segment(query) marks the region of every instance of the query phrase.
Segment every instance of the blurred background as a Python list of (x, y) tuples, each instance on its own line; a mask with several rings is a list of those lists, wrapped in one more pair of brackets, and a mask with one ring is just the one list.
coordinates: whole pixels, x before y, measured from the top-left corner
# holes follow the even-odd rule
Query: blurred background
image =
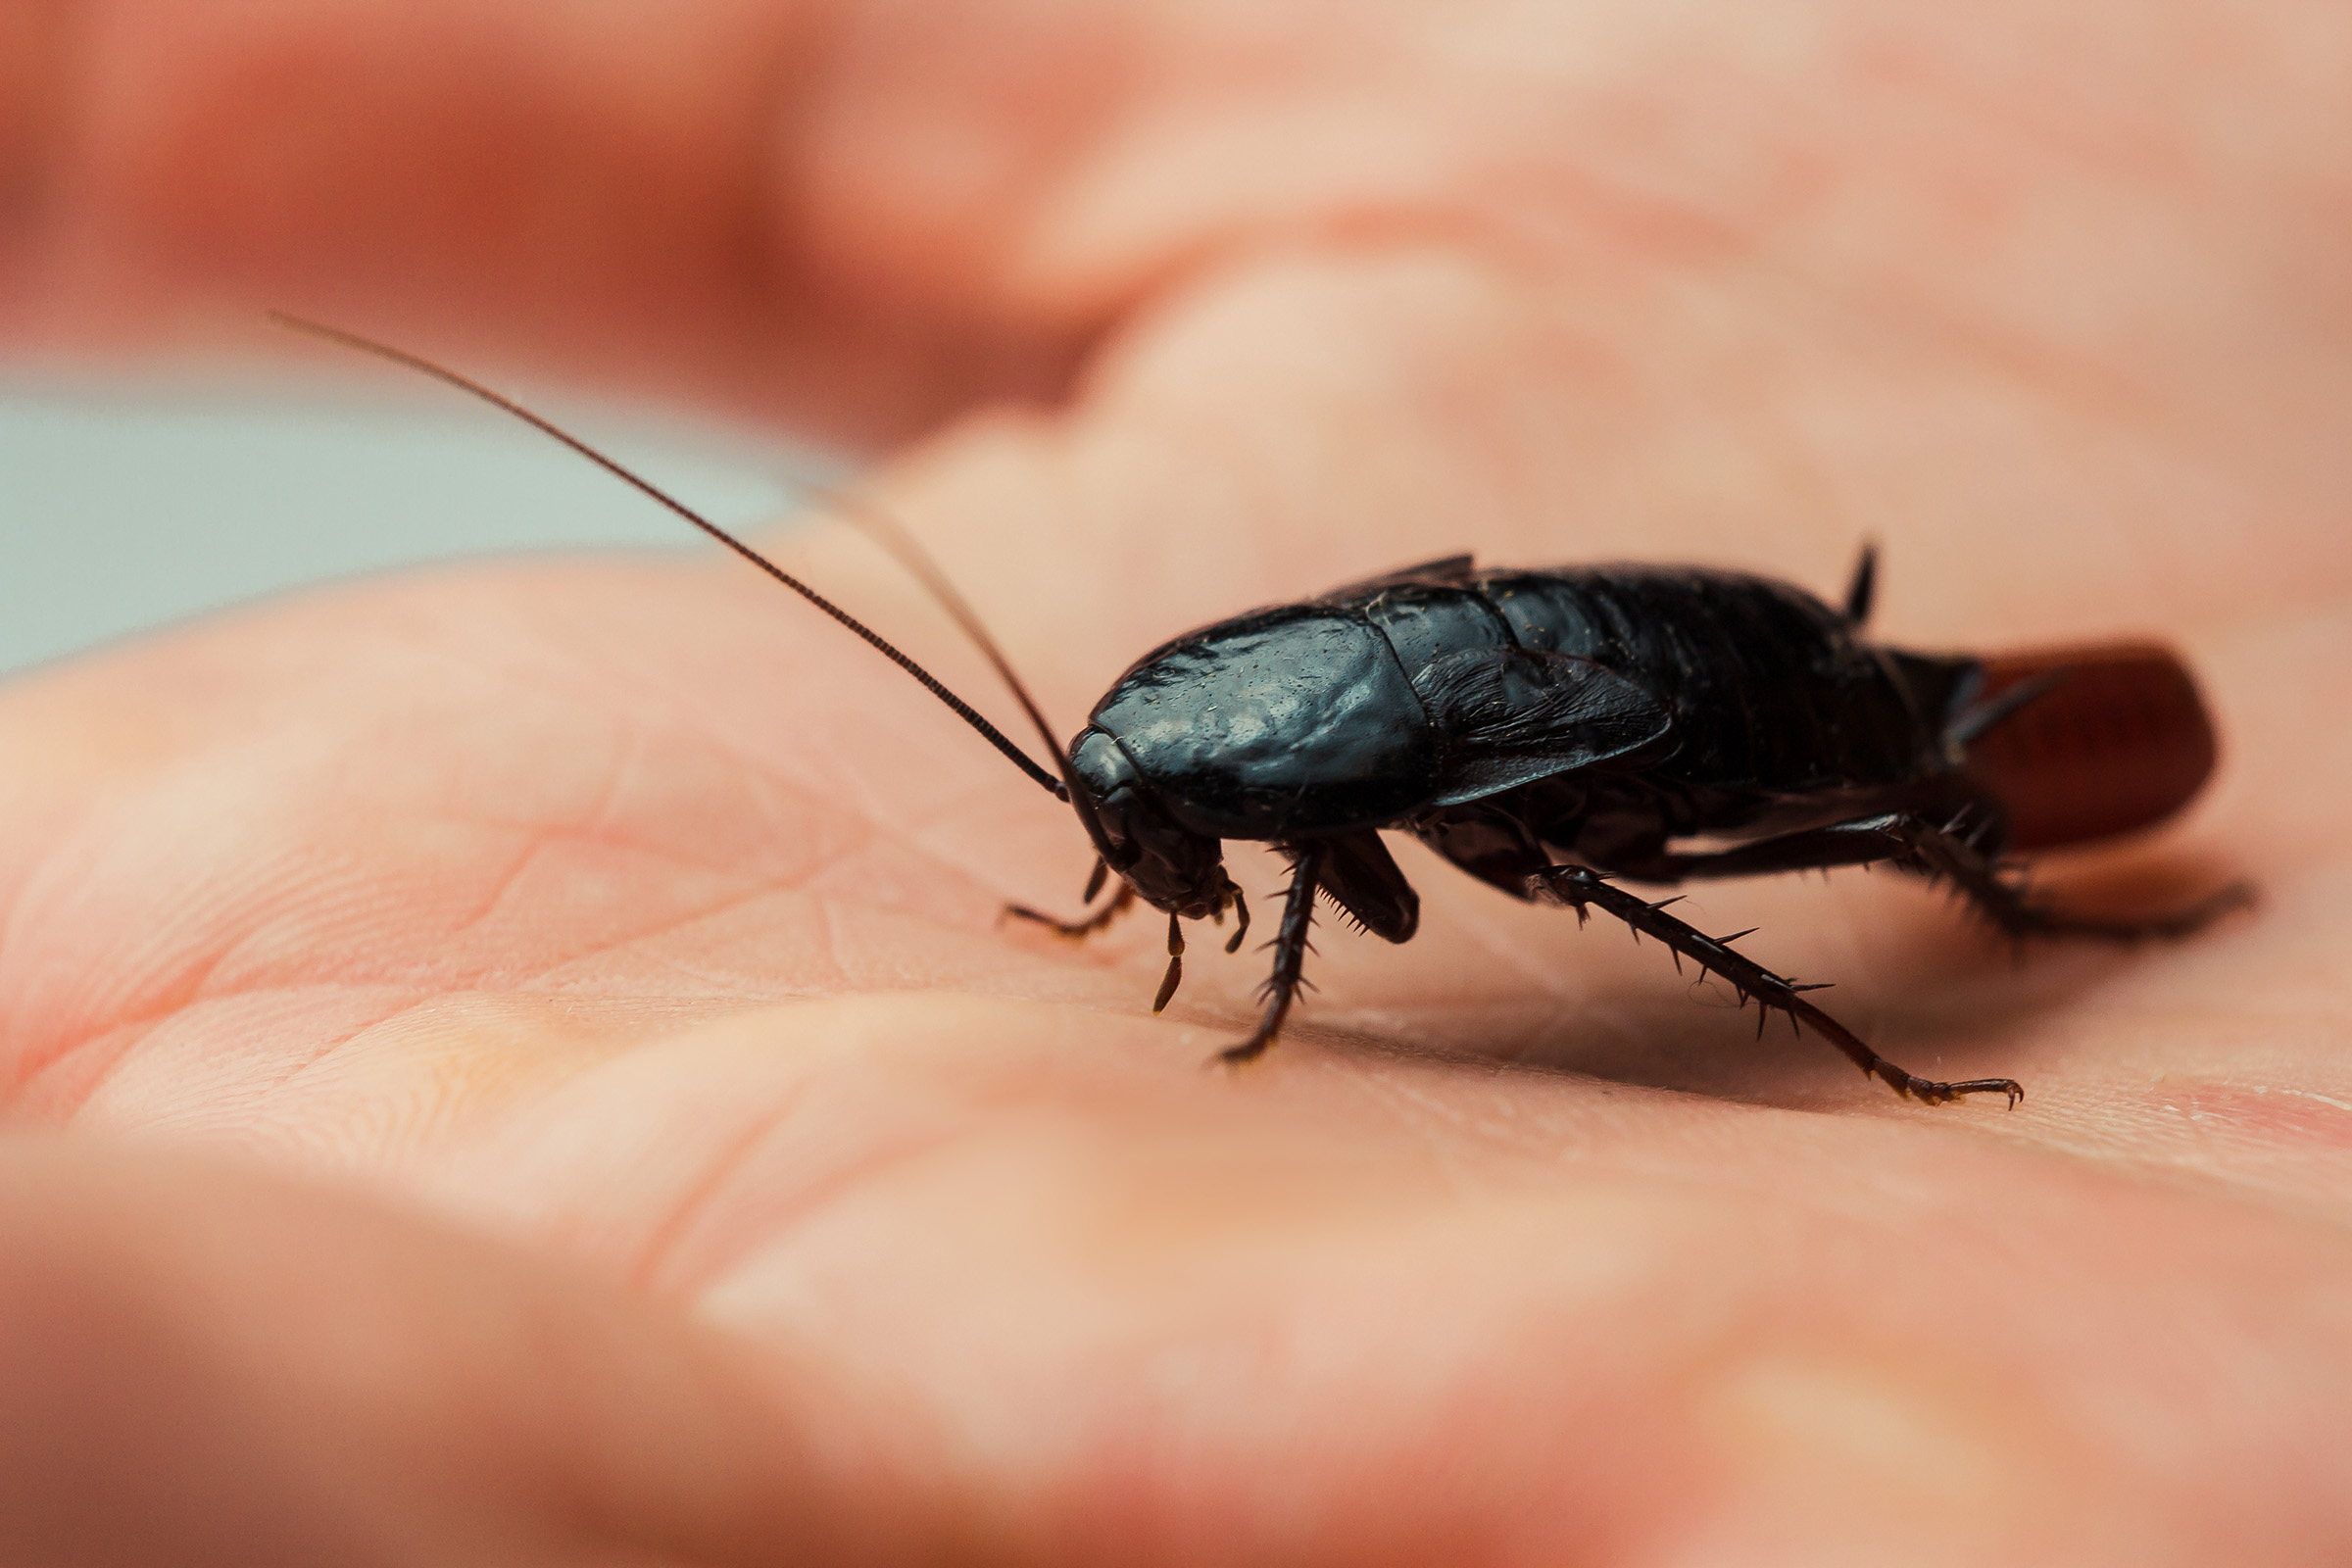
[[(0, 366), (0, 675), (244, 600), (319, 580), (466, 555), (552, 548), (714, 549), (651, 502), (506, 416), (395, 370), (337, 378), (210, 365), (136, 370)], [(758, 526), (788, 512), (800, 484), (843, 471), (819, 454), (734, 429), (597, 404), (548, 388), (500, 386), (729, 526)]]

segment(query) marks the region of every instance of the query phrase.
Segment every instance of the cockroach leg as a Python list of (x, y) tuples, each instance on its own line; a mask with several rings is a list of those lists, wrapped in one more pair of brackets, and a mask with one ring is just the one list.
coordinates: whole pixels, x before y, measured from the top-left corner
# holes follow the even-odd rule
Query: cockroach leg
[(1209, 1058), (1211, 1064), (1238, 1066), (1262, 1054), (1278, 1036), (1302, 982), (1302, 968), (1313, 919), (1314, 902), (1324, 852), (1322, 845), (1310, 841), (1292, 852), (1294, 871), (1279, 931), (1273, 945), (1276, 954), (1273, 971), (1261, 991), (1266, 1005), (1257, 1026), (1247, 1039)]
[(1612, 864), (1616, 871), (1639, 879), (1666, 882), (1888, 863), (1934, 882), (1950, 881), (1979, 911), (2010, 937), (2074, 936), (2121, 942), (2187, 937), (2224, 913), (2250, 906), (2255, 896), (2250, 883), (2232, 883), (2180, 909), (2144, 917), (2080, 916), (2053, 909), (2002, 875), (2000, 864), (1979, 848), (1970, 833), (1987, 825), (1984, 818), (1959, 817), (1939, 825), (1915, 813), (1889, 812), (1764, 839), (1729, 850), (1696, 855), (1663, 854)]
[[(1020, 905), (1006, 905), (1000, 918), (1016, 918), (1046, 926), (1058, 936), (1071, 939), (1083, 939), (1105, 929), (1134, 905), (1136, 897), (1133, 887), (1122, 880), (1106, 904), (1092, 913), (1074, 921), (1061, 919), (1049, 913)], [(1089, 901), (1102, 882), (1100, 874), (1090, 885)]]
[(1224, 951), (1229, 955), (1237, 953), (1243, 944), (1250, 926), (1250, 915), (1246, 898), (1237, 886), (1231, 889), (1236, 911), (1237, 927), (1225, 945)]
[(1800, 985), (1770, 971), (1727, 945), (1725, 940), (1711, 937), (1583, 866), (1558, 865), (1538, 873), (1536, 880), (1581, 913), (1589, 906), (1602, 909), (1699, 964), (1702, 972), (1713, 971), (1731, 982), (1743, 1004), (1752, 998), (1767, 1009), (1779, 1009), (1811, 1026), (1856, 1063), (1869, 1076), (1877, 1076), (1897, 1092), (1930, 1104), (1943, 1103), (1971, 1094), (1999, 1093), (2006, 1096), (2012, 1108), (2023, 1099), (2023, 1087), (2011, 1079), (1983, 1079), (1949, 1083), (1921, 1079), (1880, 1055), (1855, 1035), (1801, 995), (1824, 987)]
[(2148, 916), (2109, 917), (2074, 914), (2055, 909), (2000, 876), (1996, 865), (1964, 838), (1912, 816), (1893, 819), (1892, 831), (1907, 842), (1910, 852), (1902, 861), (1906, 868), (1934, 878), (1948, 879), (1978, 911), (2013, 939), (2038, 935), (2082, 937), (2124, 943), (2155, 939), (2180, 939), (2192, 935), (2225, 913), (2251, 906), (2256, 896), (2250, 883), (2235, 881), (2181, 908)]

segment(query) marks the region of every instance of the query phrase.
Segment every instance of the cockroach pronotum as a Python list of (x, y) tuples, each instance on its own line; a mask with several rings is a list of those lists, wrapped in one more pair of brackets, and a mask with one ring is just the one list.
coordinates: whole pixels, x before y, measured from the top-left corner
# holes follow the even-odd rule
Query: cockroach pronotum
[(1807, 998), (1801, 986), (1708, 935), (1622, 886), (1881, 863), (1947, 882), (2003, 932), (2127, 940), (2188, 934), (2249, 896), (2233, 885), (2182, 909), (2134, 920), (2069, 915), (2033, 899), (2003, 873), (2005, 855), (2091, 842), (2162, 821), (2197, 794), (2216, 760), (2213, 727), (2187, 669), (2168, 649), (2134, 642), (1993, 657), (1920, 654), (1865, 640), (1876, 556), (1866, 548), (1840, 606), (1765, 577), (1693, 567), (1482, 568), (1455, 555), (1193, 630), (1149, 653), (1118, 678), (1066, 748), (959, 595), (891, 522), (850, 497), (833, 497), (926, 584), (1004, 679), (1053, 759), (1047, 769), (891, 643), (709, 519), (530, 411), (438, 364), (334, 328), (280, 316), (287, 326), (415, 368), (502, 408), (629, 483), (816, 606), (911, 675), (1031, 778), (1073, 808), (1097, 856), (1083, 903), (1118, 882), (1095, 912), (1067, 922), (1016, 906), (1006, 911), (1075, 937), (1102, 930), (1139, 901), (1168, 915), (1168, 965), (1153, 1005), (1164, 1009), (1182, 977), (1183, 920), (1236, 918), (1229, 954), (1249, 930), (1249, 906), (1223, 867), (1225, 839), (1267, 842), (1292, 867), (1261, 1015), (1249, 1036), (1210, 1059), (1238, 1065), (1273, 1044), (1297, 997), (1318, 894), (1374, 936), (1401, 944), (1418, 928), (1418, 899), (1379, 835), (1407, 832), (1468, 873), (1515, 897), (1605, 911), (1730, 982), (1741, 999), (1812, 1026), (1866, 1072), (1930, 1104), (1985, 1092), (2023, 1098), (2014, 1079), (1923, 1080), (1885, 1058)]

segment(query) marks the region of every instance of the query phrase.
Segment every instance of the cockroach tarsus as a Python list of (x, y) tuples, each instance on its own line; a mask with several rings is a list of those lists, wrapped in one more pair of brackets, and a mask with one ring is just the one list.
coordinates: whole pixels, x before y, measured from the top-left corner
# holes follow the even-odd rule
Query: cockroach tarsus
[(1876, 583), (1876, 552), (1866, 548), (1838, 607), (1769, 577), (1691, 567), (1483, 568), (1459, 554), (1196, 629), (1152, 651), (1120, 676), (1065, 748), (969, 606), (889, 515), (853, 495), (819, 494), (881, 543), (942, 603), (1006, 683), (1054, 761), (1045, 768), (899, 649), (723, 529), (534, 413), (437, 364), (338, 329), (280, 316), (285, 325), (419, 370), (498, 406), (623, 479), (816, 606), (912, 676), (1033, 780), (1072, 807), (1097, 856), (1081, 907), (1118, 878), (1106, 902), (1073, 920), (1011, 905), (1005, 913), (1083, 939), (1143, 903), (1168, 916), (1168, 962), (1152, 1010), (1164, 1009), (1182, 978), (1183, 920), (1235, 918), (1228, 954), (1249, 931), (1249, 906), (1222, 865), (1225, 840), (1266, 842), (1292, 867), (1256, 1027), (1210, 1061), (1242, 1064), (1273, 1044), (1299, 993), (1318, 896), (1371, 935), (1401, 944), (1418, 928), (1419, 901), (1379, 835), (1407, 832), (1461, 869), (1514, 897), (1612, 915), (1759, 1004), (1814, 1029), (1866, 1073), (1926, 1103), (2024, 1090), (2008, 1077), (1934, 1082), (1897, 1067), (1807, 998), (1823, 985), (1796, 983), (1712, 936), (1624, 887), (1885, 863), (1948, 886), (2010, 936), (2079, 936), (2122, 942), (2187, 935), (2250, 897), (2235, 884), (2184, 908), (2137, 919), (2073, 915), (2040, 903), (2006, 873), (2009, 854), (2091, 842), (2162, 821), (2197, 794), (2216, 760), (2212, 722), (2181, 661), (2161, 646), (2130, 642), (1990, 657), (1920, 654), (1864, 638)]

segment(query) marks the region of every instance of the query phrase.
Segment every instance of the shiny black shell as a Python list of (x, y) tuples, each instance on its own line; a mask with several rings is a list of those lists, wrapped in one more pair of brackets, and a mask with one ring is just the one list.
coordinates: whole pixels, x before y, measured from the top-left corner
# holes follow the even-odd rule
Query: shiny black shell
[(1167, 812), (1189, 830), (1222, 838), (1294, 839), (1402, 824), (1436, 810), (1513, 796), (1548, 782), (1546, 817), (1594, 797), (1612, 811), (1655, 814), (1657, 833), (1690, 833), (1748, 826), (1795, 800), (1858, 801), (1951, 770), (1940, 745), (1946, 715), (1974, 662), (1922, 658), (1864, 643), (1843, 615), (1793, 585), (1727, 571), (1631, 566), (1479, 571), (1457, 557), (1341, 590), (1318, 601), (1252, 612), (1177, 637), (1136, 662), (1096, 708), (1083, 746), (1099, 731), (1115, 741)]
[(1175, 820), (1190, 830), (1219, 838), (1270, 837), (1394, 820), (1434, 798), (1442, 766), (1440, 741), (1396, 651), (1377, 623), (1356, 607), (1301, 605), (1259, 611), (1198, 631), (1156, 650), (1131, 668), (1095, 709), (1092, 728), (1108, 732)]

